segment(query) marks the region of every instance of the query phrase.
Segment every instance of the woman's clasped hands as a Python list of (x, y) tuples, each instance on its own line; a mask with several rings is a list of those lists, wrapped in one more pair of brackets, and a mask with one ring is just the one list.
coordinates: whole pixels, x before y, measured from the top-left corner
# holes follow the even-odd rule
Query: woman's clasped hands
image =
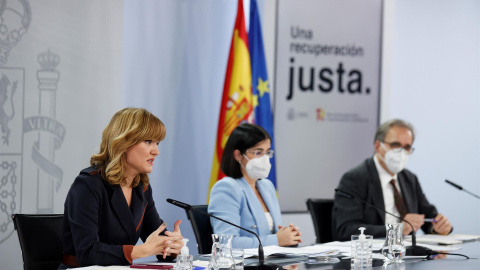
[(144, 243), (140, 245), (134, 247), (132, 253), (132, 259), (155, 255), (163, 255), (163, 259), (173, 254), (179, 254), (181, 249), (184, 245), (182, 240), (183, 238), (179, 226), (182, 220), (177, 220), (174, 225), (174, 232), (166, 231), (164, 236), (159, 234), (167, 227), (166, 223), (163, 223), (157, 230), (150, 234)]
[(280, 225), (278, 226), (278, 230), (279, 229), (277, 233), (278, 243), (279, 246), (291, 246), (296, 245), (301, 242), (302, 242), (301, 237), (301, 232), (300, 232), (298, 227), (290, 223), (288, 227), (284, 227)]

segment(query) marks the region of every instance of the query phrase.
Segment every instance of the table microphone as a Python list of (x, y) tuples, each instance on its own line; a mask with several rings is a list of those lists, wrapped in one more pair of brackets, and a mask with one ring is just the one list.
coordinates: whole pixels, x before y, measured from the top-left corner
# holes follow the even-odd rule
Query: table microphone
[(406, 255), (409, 256), (427, 256), (434, 255), (436, 252), (428, 248), (421, 246), (417, 246), (416, 243), (416, 234), (412, 224), (406, 220), (402, 218), (384, 210), (373, 205), (362, 199), (358, 198), (351, 194), (346, 192), (339, 189), (335, 189), (336, 192), (344, 196), (345, 197), (360, 201), (361, 202), (375, 209), (395, 217), (407, 223), (411, 226), (412, 230), (412, 245), (407, 247), (406, 248)]
[(463, 188), (463, 187), (448, 180), (445, 180), (445, 182), (460, 190), (462, 190), (479, 199), (480, 199), (480, 196), (477, 195), (471, 192), (464, 189)]
[(244, 228), (225, 220), (198, 209), (192, 208), (192, 206), (186, 203), (175, 200), (168, 198), (166, 201), (178, 207), (182, 208), (186, 210), (192, 210), (204, 214), (221, 221), (248, 232), (255, 235), (259, 242), (258, 252), (259, 262), (243, 266), (245, 270), (257, 270), (255, 269), (264, 270), (270, 270), (275, 269), (282, 268), (282, 266), (270, 263), (265, 263), (264, 252), (262, 244), (260, 239), (258, 235), (254, 232), (250, 230)]

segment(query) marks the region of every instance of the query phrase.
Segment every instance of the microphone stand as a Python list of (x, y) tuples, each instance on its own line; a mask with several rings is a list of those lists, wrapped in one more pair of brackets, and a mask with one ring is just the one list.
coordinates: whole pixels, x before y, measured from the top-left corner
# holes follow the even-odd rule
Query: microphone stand
[(460, 190), (462, 190), (471, 195), (479, 199), (480, 199), (480, 196), (477, 195), (463, 188), (463, 187), (448, 180), (445, 180), (445, 182)]
[(409, 256), (428, 256), (433, 255), (436, 253), (434, 251), (428, 248), (421, 246), (417, 246), (416, 243), (416, 234), (412, 224), (408, 221), (400, 217), (386, 211), (373, 205), (346, 192), (339, 189), (335, 189), (336, 192), (348, 198), (359, 201), (375, 209), (395, 217), (407, 223), (411, 226), (412, 230), (412, 245), (407, 247), (406, 248), (406, 255)]
[(262, 244), (260, 239), (258, 235), (254, 232), (250, 230), (244, 228), (225, 220), (198, 209), (192, 208), (191, 205), (178, 201), (168, 198), (166, 201), (178, 207), (182, 208), (186, 210), (192, 210), (203, 214), (216, 219), (243, 230), (255, 235), (259, 243), (258, 251), (259, 263), (253, 263), (244, 266), (244, 270), (274, 270), (283, 267), (277, 264), (269, 263), (265, 263), (264, 252)]

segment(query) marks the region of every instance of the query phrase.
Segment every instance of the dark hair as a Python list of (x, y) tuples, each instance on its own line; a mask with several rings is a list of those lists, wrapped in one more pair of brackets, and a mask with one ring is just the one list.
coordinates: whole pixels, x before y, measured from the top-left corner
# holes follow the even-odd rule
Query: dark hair
[(236, 127), (231, 133), (226, 143), (223, 153), (220, 166), (221, 169), (224, 174), (235, 179), (243, 176), (240, 166), (239, 162), (235, 159), (234, 154), (234, 150), (239, 150), (243, 155), (247, 149), (248, 149), (267, 139), (271, 140), (270, 135), (261, 127), (257, 125), (245, 123)]
[(394, 126), (406, 128), (410, 130), (412, 134), (412, 142), (414, 141), (415, 137), (415, 131), (413, 125), (403, 120), (399, 119), (391, 119), (381, 124), (378, 128), (375, 135), (374, 142), (377, 141), (384, 142), (386, 135), (390, 128)]

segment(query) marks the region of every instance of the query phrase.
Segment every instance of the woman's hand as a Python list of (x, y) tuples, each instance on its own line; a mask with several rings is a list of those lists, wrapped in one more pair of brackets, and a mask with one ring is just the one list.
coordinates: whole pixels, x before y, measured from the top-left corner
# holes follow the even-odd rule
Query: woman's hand
[(139, 245), (134, 247), (132, 251), (132, 260), (136, 259), (149, 256), (155, 255), (159, 255), (163, 254), (163, 258), (173, 253), (178, 254), (184, 243), (180, 240), (184, 238), (181, 234), (179, 227), (181, 220), (178, 220), (174, 226), (174, 231), (170, 232), (166, 231), (164, 236), (159, 234), (166, 228), (166, 223), (164, 223), (155, 231), (150, 234), (147, 238), (144, 244)]
[(301, 232), (300, 232), (298, 227), (297, 227), (292, 224), (291, 223), (288, 227), (284, 227), (280, 225), (278, 227), (279, 231), (276, 233), (278, 240), (278, 245), (281, 246), (289, 246), (296, 245), (302, 241), (300, 237), (301, 236)]
[(162, 223), (162, 225), (156, 230), (149, 235), (144, 244), (138, 245), (133, 247), (132, 254), (132, 258), (133, 260), (144, 257), (155, 255), (162, 254), (165, 248), (165, 242), (169, 238), (166, 236), (159, 235), (166, 227), (166, 223)]
[(170, 238), (166, 241), (166, 247), (163, 253), (163, 258), (172, 254), (179, 254), (181, 249), (184, 245), (182, 240), (183, 238), (179, 226), (180, 225), (182, 221), (181, 220), (177, 220), (174, 225), (174, 230), (173, 232), (167, 231), (164, 234)]

